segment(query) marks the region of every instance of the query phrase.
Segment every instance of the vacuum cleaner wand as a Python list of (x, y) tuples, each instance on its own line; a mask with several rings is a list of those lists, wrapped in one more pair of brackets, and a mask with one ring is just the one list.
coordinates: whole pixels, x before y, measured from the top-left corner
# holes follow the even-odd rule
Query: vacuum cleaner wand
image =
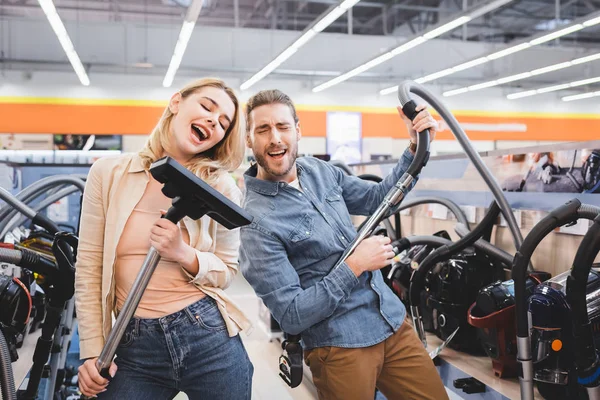
[[(376, 210), (367, 220), (363, 225), (352, 242), (346, 249), (333, 268), (334, 269), (340, 267), (362, 241), (371, 235), (376, 227), (383, 218), (385, 218), (389, 211), (404, 198), (415, 178), (429, 159), (429, 147), (430, 137), (429, 128), (423, 131), (418, 133), (417, 147), (414, 158), (408, 169), (397, 182), (395, 186), (388, 192), (383, 201)], [(413, 120), (418, 113), (416, 110), (416, 104), (411, 100), (403, 104), (403, 112), (409, 119)]]
[[(164, 217), (174, 223), (177, 223), (186, 216), (196, 220), (207, 215), (228, 229), (234, 229), (251, 223), (252, 217), (245, 211), (185, 168), (170, 157), (166, 157), (157, 161), (151, 165), (150, 172), (156, 180), (164, 184), (162, 191), (166, 196), (173, 199), (172, 205)], [(160, 260), (160, 255), (152, 246), (134, 282), (122, 309), (95, 365), (103, 377), (110, 379), (109, 368), (115, 354), (118, 345), (130, 320), (133, 316), (154, 271)]]

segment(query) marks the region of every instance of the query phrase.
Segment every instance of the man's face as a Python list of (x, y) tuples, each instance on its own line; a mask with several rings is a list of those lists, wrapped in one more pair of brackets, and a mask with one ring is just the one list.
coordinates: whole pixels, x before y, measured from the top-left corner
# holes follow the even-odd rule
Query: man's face
[(255, 108), (251, 113), (251, 122), (247, 139), (247, 144), (252, 150), (259, 166), (258, 178), (274, 181), (285, 181), (290, 182), (295, 179), (296, 174), (293, 169), (298, 151), (298, 142), (301, 136), (299, 125), (295, 123), (291, 110), (286, 104), (270, 104)]

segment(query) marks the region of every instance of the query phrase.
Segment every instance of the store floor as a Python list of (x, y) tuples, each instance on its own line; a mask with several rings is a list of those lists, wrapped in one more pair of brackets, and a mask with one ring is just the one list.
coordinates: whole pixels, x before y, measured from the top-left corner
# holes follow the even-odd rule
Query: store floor
[[(255, 327), (250, 335), (242, 334), (242, 338), (254, 367), (253, 390), (252, 400), (314, 400), (318, 399), (315, 387), (309, 380), (305, 379), (299, 387), (291, 389), (284, 383), (278, 375), (278, 359), (281, 353), (279, 341), (275, 340), (270, 342), (266, 333), (262, 330), (257, 322), (258, 318), (259, 301), (249, 284), (244, 280), (242, 276), (238, 276), (227, 292), (232, 298), (255, 323)], [(447, 390), (451, 400), (458, 400), (462, 398)], [(181, 392), (174, 400), (184, 400), (188, 397)], [(376, 400), (386, 400), (382, 395)]]

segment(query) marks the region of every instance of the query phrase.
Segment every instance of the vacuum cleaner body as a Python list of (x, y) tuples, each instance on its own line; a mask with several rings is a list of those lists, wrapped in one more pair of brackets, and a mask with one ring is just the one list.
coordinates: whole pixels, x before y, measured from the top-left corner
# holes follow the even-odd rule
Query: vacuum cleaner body
[[(493, 371), (498, 378), (517, 377), (517, 349), (515, 315), (514, 280), (495, 282), (481, 289), (478, 294), (475, 301), (468, 310), (468, 323), (477, 329), (477, 334), (485, 352), (491, 358)], [(529, 277), (527, 281), (528, 294), (532, 294), (535, 286), (541, 282), (537, 278)]]
[(17, 348), (21, 345), (26, 332), (32, 306), (29, 291), (23, 282), (18, 278), (0, 275), (0, 329), (4, 335), (8, 345), (11, 357), (11, 361), (14, 362), (18, 359)]
[[(569, 275), (567, 271), (536, 287), (528, 302), (528, 310), (531, 322), (531, 341), (534, 369), (534, 379), (542, 396), (546, 398), (568, 398), (572, 399), (586, 398), (582, 388), (577, 383), (574, 359), (574, 349), (571, 314), (571, 308), (566, 298), (566, 280)], [(595, 345), (600, 345), (600, 273), (592, 270), (588, 276), (587, 291), (587, 303), (589, 318), (593, 328)]]
[(475, 300), (480, 289), (485, 286), (502, 278), (503, 270), (501, 266), (494, 263), (486, 255), (471, 248), (467, 248), (451, 259), (438, 263), (428, 278), (427, 287), (427, 306), (423, 313), (423, 320), (430, 308), (434, 332), (440, 339), (445, 340), (458, 328), (458, 332), (449, 344), (449, 347), (462, 351), (474, 354), (482, 354), (483, 350), (476, 328), (468, 323), (468, 310)]

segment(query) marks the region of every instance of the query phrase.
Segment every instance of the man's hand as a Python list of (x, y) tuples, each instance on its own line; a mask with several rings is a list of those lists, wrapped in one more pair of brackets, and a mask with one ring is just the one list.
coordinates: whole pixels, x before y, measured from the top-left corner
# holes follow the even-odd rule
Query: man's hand
[(411, 140), (413, 143), (417, 143), (417, 133), (426, 129), (430, 129), (430, 141), (434, 140), (436, 133), (439, 128), (438, 123), (427, 110), (425, 105), (420, 105), (416, 107), (417, 115), (413, 122), (403, 114), (402, 107), (398, 106), (397, 109), (400, 116), (405, 124), (410, 135)]
[[(95, 365), (97, 358), (93, 358), (85, 361), (78, 369), (78, 379), (80, 391), (87, 397), (94, 397), (99, 393), (105, 391), (109, 381), (100, 375)], [(113, 378), (117, 371), (117, 366), (113, 361), (109, 369), (109, 373)]]
[(395, 254), (390, 243), (391, 242), (390, 238), (383, 236), (374, 236), (363, 240), (357, 247), (350, 257), (347, 258), (346, 263), (358, 278), (364, 271), (372, 271), (380, 269), (391, 264)]

